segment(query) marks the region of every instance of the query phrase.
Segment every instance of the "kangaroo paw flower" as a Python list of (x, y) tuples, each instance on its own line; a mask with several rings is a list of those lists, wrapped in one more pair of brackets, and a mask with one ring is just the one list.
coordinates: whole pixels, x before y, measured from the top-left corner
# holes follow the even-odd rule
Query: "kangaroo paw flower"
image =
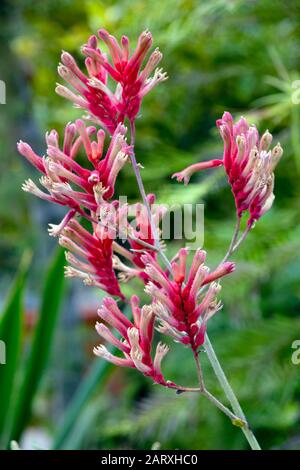
[(180, 172), (172, 174), (172, 178), (176, 178), (178, 182), (182, 182), (182, 180), (186, 186), (189, 182), (191, 177), (194, 173), (207, 169), (223, 165), (223, 160), (217, 159), (213, 159), (215, 160), (206, 161), (197, 163), (189, 166)]
[[(198, 250), (194, 257), (189, 273), (187, 274), (186, 262), (188, 254), (188, 249), (180, 249), (177, 257), (178, 261), (172, 263), (172, 278), (170, 279), (157, 262), (147, 254), (142, 256), (142, 260), (145, 264), (145, 271), (149, 279), (145, 291), (153, 300), (152, 307), (160, 323), (157, 330), (171, 337), (176, 341), (189, 346), (195, 352), (204, 342), (206, 327), (208, 320), (222, 308), (221, 303), (216, 299), (221, 287), (215, 280), (228, 274), (234, 270), (234, 263), (225, 263), (213, 273), (209, 274), (209, 269), (204, 265), (206, 254), (203, 250)], [(208, 284), (207, 292), (199, 295), (200, 288)]]
[[(130, 57), (129, 41), (126, 36), (122, 36), (120, 43), (104, 29), (100, 29), (97, 34), (100, 40), (108, 49), (108, 57), (98, 49), (98, 38), (93, 35), (81, 49), (86, 58), (85, 62), (86, 72), (82, 72), (73, 57), (63, 50), (61, 57), (61, 63), (58, 67), (58, 72), (60, 76), (73, 90), (59, 84), (55, 90), (59, 95), (71, 101), (76, 105), (84, 109), (89, 113), (89, 117), (108, 131), (112, 135), (119, 123), (123, 123), (126, 117), (131, 121), (137, 116), (144, 96), (150, 92), (154, 86), (167, 79), (167, 75), (162, 69), (157, 67), (162, 58), (162, 53), (156, 48), (146, 61), (146, 58), (151, 48), (153, 40), (150, 31), (145, 31), (140, 36), (136, 47)], [(115, 89), (111, 89), (108, 83), (108, 77), (112, 78), (116, 85)]]
[(144, 305), (141, 309), (139, 306), (139, 298), (133, 295), (131, 299), (131, 304), (133, 315), (133, 323), (122, 313), (114, 299), (107, 297), (103, 299), (102, 305), (98, 311), (99, 317), (112, 328), (118, 331), (122, 339), (117, 338), (104, 323), (96, 323), (96, 329), (101, 338), (111, 345), (115, 347), (122, 353), (124, 357), (113, 356), (103, 344), (94, 349), (94, 353), (108, 361), (120, 366), (135, 368), (144, 375), (152, 378), (154, 382), (168, 387), (168, 382), (164, 379), (161, 368), (161, 363), (170, 348), (159, 342), (154, 353), (154, 359), (152, 359), (152, 347), (155, 316), (152, 306)]

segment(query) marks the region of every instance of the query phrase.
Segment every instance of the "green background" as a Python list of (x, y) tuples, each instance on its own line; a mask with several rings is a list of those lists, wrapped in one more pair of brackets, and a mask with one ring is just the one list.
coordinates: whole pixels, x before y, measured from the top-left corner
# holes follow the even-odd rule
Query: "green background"
[[(271, 211), (259, 221), (240, 250), (233, 258), (237, 263), (237, 271), (222, 283), (223, 310), (209, 325), (210, 337), (232, 385), (263, 448), (300, 449), (300, 367), (291, 363), (292, 342), (300, 337), (300, 206), (300, 105), (293, 102), (295, 80), (300, 80), (300, 6), (298, 1), (154, 0), (139, 1), (3, 0), (1, 6), (0, 79), (6, 82), (6, 105), (0, 105), (0, 270), (0, 304), (4, 303), (24, 251), (30, 251), (34, 254), (27, 268), (24, 304), (18, 336), (11, 338), (20, 350), (13, 372), (14, 403), (22, 401), (22, 380), (28, 365), (37, 316), (47, 267), (54, 257), (55, 242), (46, 235), (47, 223), (59, 220), (64, 212), (23, 192), (19, 188), (25, 178), (37, 179), (37, 173), (16, 152), (16, 140), (29, 141), (37, 151), (45, 152), (43, 136), (47, 129), (55, 128), (61, 133), (66, 122), (78, 118), (79, 112), (53, 92), (58, 80), (56, 69), (62, 49), (69, 51), (83, 64), (79, 49), (89, 35), (104, 27), (117, 37), (127, 33), (133, 45), (142, 30), (149, 28), (154, 36), (154, 43), (164, 54), (162, 64), (170, 79), (156, 88), (145, 98), (137, 124), (137, 158), (144, 165), (143, 176), (147, 192), (155, 192), (162, 203), (205, 203), (205, 242), (209, 265), (214, 266), (226, 251), (234, 227), (234, 203), (222, 169), (196, 175), (187, 188), (170, 179), (171, 174), (192, 163), (221, 155), (222, 144), (214, 123), (226, 109), (236, 117), (244, 115), (262, 130), (268, 128), (284, 148), (284, 155), (276, 171), (275, 202)], [(19, 433), (3, 431), (3, 447), (15, 436), (23, 447), (87, 449), (93, 448), (174, 449), (243, 449), (248, 447), (241, 432), (203, 398), (186, 395), (176, 396), (170, 391), (161, 390), (136, 372), (117, 369), (100, 370), (99, 361), (93, 362), (92, 348), (98, 341), (93, 325), (102, 294), (69, 279), (65, 284), (63, 307), (50, 335), (52, 323), (43, 320), (34, 359), (49, 342), (49, 360), (40, 363), (41, 376), (35, 393), (34, 387), (26, 392), (32, 400), (32, 410), (19, 424)], [(189, 385), (197, 383), (194, 365), (188, 351), (173, 344), (165, 363), (166, 376), (177, 382)], [(135, 201), (139, 194), (129, 166), (120, 175), (118, 191)], [(225, 400), (204, 357), (205, 376), (209, 389)], [(124, 288), (128, 294), (142, 290), (142, 285), (137, 282)], [(172, 255), (182, 244), (178, 241), (169, 243), (168, 253)], [(55, 264), (57, 281), (62, 270), (62, 260)], [(12, 401), (10, 407), (12, 416), (16, 407)], [(8, 364), (0, 367), (0, 378)]]

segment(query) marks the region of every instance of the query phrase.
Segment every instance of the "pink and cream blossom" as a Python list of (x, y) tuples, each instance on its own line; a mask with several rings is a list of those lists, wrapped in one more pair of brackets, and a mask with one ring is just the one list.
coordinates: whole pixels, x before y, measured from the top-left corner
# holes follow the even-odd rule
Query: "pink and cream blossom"
[(68, 265), (65, 269), (65, 273), (66, 277), (76, 277), (82, 279), (85, 285), (98, 287), (111, 295), (114, 295), (124, 299), (124, 295), (121, 292), (120, 288), (113, 266), (113, 239), (109, 231), (101, 226), (97, 226), (92, 234), (85, 229), (77, 220), (71, 219), (64, 228), (59, 238), (59, 244), (66, 249), (66, 258)]
[[(107, 152), (103, 156), (103, 148), (105, 135), (103, 130), (97, 130), (92, 126), (86, 127), (82, 120), (67, 124), (64, 134), (63, 144), (60, 148), (58, 132), (54, 130), (46, 134), (47, 156), (38, 156), (28, 144), (21, 141), (18, 144), (18, 151), (44, 175), (40, 179), (41, 190), (32, 180), (27, 180), (23, 186), (23, 190), (31, 193), (45, 200), (66, 206), (83, 216), (87, 215), (86, 211), (92, 213), (96, 212), (98, 205), (97, 198), (109, 199), (113, 196), (116, 178), (127, 160), (126, 128), (122, 124), (118, 126), (112, 138)], [(84, 168), (75, 160), (83, 149), (88, 161)]]
[[(61, 85), (57, 85), (56, 92), (71, 101), (77, 106), (86, 110), (89, 117), (112, 134), (119, 123), (123, 123), (126, 117), (132, 122), (136, 117), (140, 108), (143, 97), (157, 84), (167, 79), (167, 75), (157, 66), (163, 57), (159, 49), (154, 50), (147, 60), (146, 59), (153, 43), (152, 34), (148, 31), (141, 33), (136, 47), (130, 56), (130, 50), (129, 39), (123, 35), (120, 43), (104, 29), (99, 29), (98, 37), (108, 50), (110, 58), (98, 46), (98, 39), (94, 34), (82, 48), (82, 52), (86, 57), (85, 63), (86, 73), (82, 72), (73, 57), (68, 53), (63, 51), (61, 57), (61, 63), (58, 68), (59, 75), (70, 85), (71, 89)], [(115, 88), (111, 89), (108, 83), (108, 76), (116, 83)]]
[[(169, 387), (173, 383), (165, 381), (161, 368), (161, 363), (170, 348), (160, 342), (156, 345), (154, 356), (152, 353), (155, 316), (152, 306), (144, 305), (141, 309), (139, 306), (139, 298), (135, 295), (130, 299), (133, 321), (129, 320), (122, 312), (119, 308), (115, 300), (109, 297), (104, 298), (98, 314), (102, 321), (96, 324), (96, 329), (103, 342), (116, 348), (122, 353), (122, 357), (112, 354), (103, 343), (94, 349), (95, 354), (116, 365), (126, 367), (135, 368), (147, 377), (151, 377), (154, 382)], [(120, 336), (120, 340), (111, 332), (110, 328), (116, 330)]]
[(178, 261), (172, 262), (172, 274), (171, 278), (165, 273), (157, 262), (147, 254), (142, 256), (142, 260), (146, 266), (145, 271), (149, 279), (145, 289), (146, 293), (153, 299), (152, 307), (160, 323), (158, 330), (162, 333), (170, 336), (175, 340), (189, 346), (195, 352), (204, 343), (207, 321), (222, 308), (221, 303), (216, 299), (221, 287), (218, 280), (222, 277), (234, 271), (235, 267), (234, 263), (228, 262), (224, 263), (211, 273), (205, 264), (206, 254), (204, 250), (196, 250), (189, 273), (187, 269), (187, 263), (188, 249), (182, 248), (178, 254)]
[(274, 171), (283, 153), (283, 151), (279, 143), (271, 149), (272, 136), (267, 130), (260, 138), (257, 129), (254, 125), (249, 125), (246, 119), (242, 118), (235, 124), (230, 113), (225, 112), (222, 117), (217, 121), (217, 125), (224, 143), (223, 160), (213, 160), (192, 165), (180, 172), (173, 175), (179, 181), (184, 181), (186, 185), (193, 174), (201, 170), (223, 164), (234, 196), (237, 214), (240, 218), (246, 211), (249, 215), (248, 224), (249, 228), (263, 215), (271, 208), (275, 197), (273, 192), (274, 188)]

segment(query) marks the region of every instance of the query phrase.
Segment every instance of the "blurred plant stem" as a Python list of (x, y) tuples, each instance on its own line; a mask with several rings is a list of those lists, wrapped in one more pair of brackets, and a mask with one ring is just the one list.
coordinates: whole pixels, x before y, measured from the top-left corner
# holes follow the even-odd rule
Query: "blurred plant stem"
[(295, 161), (297, 168), (298, 172), (300, 172), (300, 138), (299, 134), (300, 120), (300, 114), (299, 105), (294, 105), (291, 111), (291, 138), (292, 144), (295, 154)]
[(130, 121), (131, 141), (131, 158), (133, 169), (137, 182), (140, 193), (145, 207), (147, 211), (148, 217), (150, 223), (152, 235), (154, 239), (154, 248), (158, 252), (167, 268), (171, 272), (172, 270), (171, 263), (163, 252), (160, 245), (158, 232), (157, 231), (153, 220), (150, 206), (147, 197), (145, 190), (140, 172), (139, 166), (136, 159), (135, 154), (134, 148), (135, 142), (135, 125), (134, 121)]
[[(248, 442), (252, 450), (260, 450), (260, 447), (253, 433), (250, 429), (242, 409), (228, 381), (207, 334), (206, 339), (205, 346), (208, 358), (223, 390), (237, 416), (236, 416), (216, 399), (213, 395), (206, 391), (203, 380), (200, 362), (195, 355), (200, 388), (200, 393), (203, 393), (211, 402), (232, 419), (233, 424), (241, 427)], [(140, 169), (136, 159), (134, 150), (135, 140), (135, 125), (133, 121), (130, 123), (131, 137), (131, 157), (132, 165), (143, 203), (146, 208), (156, 249), (160, 255), (163, 262), (171, 274), (172, 272), (171, 263), (163, 252), (160, 246), (158, 233), (153, 220), (150, 206), (148, 201), (140, 172)], [(237, 243), (236, 242), (240, 226), (240, 221), (237, 221), (236, 227), (234, 231), (234, 235), (226, 256), (229, 257), (232, 253), (246, 237), (249, 230), (247, 228)]]
[(222, 264), (226, 262), (229, 258), (235, 249), (239, 232), (240, 231), (241, 221), (241, 217), (237, 216), (237, 219), (233, 235), (227, 252), (220, 264)]

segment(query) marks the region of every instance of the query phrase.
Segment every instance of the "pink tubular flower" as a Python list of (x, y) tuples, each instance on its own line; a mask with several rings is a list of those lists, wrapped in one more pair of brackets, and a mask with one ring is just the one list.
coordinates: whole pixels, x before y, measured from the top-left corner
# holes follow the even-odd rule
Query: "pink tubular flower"
[(187, 184), (192, 174), (197, 171), (222, 164), (223, 163), (234, 196), (238, 218), (242, 216), (244, 212), (249, 211), (248, 226), (252, 226), (255, 222), (271, 208), (275, 197), (273, 193), (274, 185), (274, 170), (282, 155), (283, 151), (279, 143), (271, 150), (269, 150), (272, 140), (272, 136), (267, 130), (260, 139), (256, 126), (250, 126), (246, 120), (242, 117), (235, 125), (231, 113), (225, 112), (222, 117), (217, 122), (224, 145), (223, 160), (214, 160), (193, 165), (180, 172), (173, 175), (179, 181), (183, 181)]
[(59, 244), (68, 250), (66, 253), (66, 259), (70, 265), (65, 268), (65, 277), (76, 277), (82, 279), (84, 284), (98, 287), (108, 293), (119, 297), (124, 300), (124, 297), (120, 290), (119, 284), (113, 268), (113, 238), (109, 233), (109, 229), (103, 229), (100, 225), (96, 228), (93, 234), (84, 229), (76, 220), (71, 219), (64, 228), (59, 238)]
[(189, 166), (180, 172), (174, 173), (171, 178), (176, 178), (178, 182), (182, 182), (182, 180), (186, 186), (188, 184), (191, 177), (194, 173), (207, 169), (223, 165), (223, 160), (217, 159), (213, 159), (215, 160), (206, 161), (193, 164)]
[[(114, 251), (126, 259), (126, 262), (122, 262), (118, 256), (114, 255), (114, 268), (119, 271), (119, 279), (124, 282), (126, 282), (134, 277), (138, 277), (144, 281), (142, 282), (148, 282), (148, 277), (144, 270), (145, 266), (144, 262), (142, 260), (142, 256), (146, 253), (154, 259), (157, 259), (157, 253), (154, 248), (154, 238), (150, 224), (147, 211), (145, 206), (139, 203), (127, 207), (129, 207), (130, 214), (134, 216), (134, 224), (130, 224), (127, 222), (127, 218), (123, 221), (126, 225), (126, 231), (129, 235), (128, 241), (131, 252), (124, 247), (116, 246)], [(160, 235), (159, 223), (166, 211), (166, 206), (155, 205), (155, 195), (150, 193), (147, 197), (151, 210), (153, 223), (156, 228), (158, 235)], [(146, 242), (149, 247), (145, 247), (141, 242)], [(160, 244), (163, 250), (163, 241), (160, 240)]]
[[(20, 141), (18, 145), (18, 151), (44, 175), (40, 179), (40, 183), (48, 192), (42, 190), (31, 180), (27, 180), (22, 187), (24, 191), (29, 192), (45, 200), (69, 207), (73, 215), (77, 212), (87, 218), (86, 210), (95, 214), (100, 201), (113, 197), (116, 178), (119, 172), (126, 162), (127, 158), (126, 151), (128, 147), (125, 140), (126, 128), (120, 124), (116, 129), (107, 152), (103, 158), (104, 132), (100, 129), (97, 133), (95, 127), (85, 127), (83, 121), (77, 120), (75, 124), (69, 123), (65, 129), (63, 147), (59, 147), (59, 134), (54, 130), (46, 134), (47, 152), (47, 157), (39, 157), (28, 144)], [(82, 147), (93, 169), (85, 168), (75, 161)], [(57, 235), (67, 222), (68, 217), (62, 227), (57, 227), (58, 232), (53, 229), (49, 234)], [(96, 137), (95, 141), (91, 138), (94, 133)]]
[[(162, 333), (168, 335), (177, 341), (189, 346), (195, 353), (204, 342), (207, 322), (212, 316), (222, 308), (221, 304), (216, 298), (221, 286), (215, 281), (227, 274), (232, 272), (235, 268), (234, 263), (226, 262), (209, 275), (208, 269), (204, 264), (207, 253), (197, 249), (185, 284), (186, 274), (186, 263), (188, 250), (184, 248), (178, 252), (178, 262), (172, 262), (172, 278), (171, 280), (154, 259), (147, 254), (141, 257), (146, 266), (145, 270), (150, 280), (146, 286), (145, 290), (153, 300), (152, 308), (161, 323), (157, 330)], [(208, 287), (206, 292), (201, 292), (206, 284)]]
[(133, 295), (130, 302), (133, 315), (133, 323), (122, 313), (114, 299), (107, 297), (103, 299), (102, 305), (98, 312), (99, 318), (112, 328), (118, 331), (121, 336), (121, 340), (115, 337), (108, 327), (103, 323), (96, 323), (96, 329), (101, 338), (106, 342), (115, 347), (123, 353), (123, 357), (116, 356), (109, 352), (107, 348), (102, 344), (94, 349), (94, 353), (99, 356), (116, 365), (129, 367), (137, 369), (144, 375), (152, 378), (154, 382), (166, 386), (170, 386), (171, 382), (166, 382), (161, 371), (161, 364), (162, 360), (169, 350), (167, 346), (161, 343), (157, 344), (155, 355), (153, 360), (151, 355), (155, 316), (151, 306), (147, 306), (139, 307), (139, 298)]
[[(132, 233), (134, 234), (135, 240), (129, 240), (130, 245), (132, 249), (137, 250), (141, 250), (145, 251), (145, 248), (138, 242), (139, 239), (145, 242), (154, 247), (155, 243), (146, 208), (143, 204), (135, 204), (135, 227), (132, 228)], [(144, 264), (141, 260), (141, 252), (138, 251), (134, 252), (134, 257), (133, 261), (138, 268), (144, 269)], [(161, 212), (152, 210), (152, 215), (153, 221), (158, 230), (159, 225), (159, 221), (161, 216)], [(150, 193), (147, 197), (150, 207), (152, 208), (155, 201), (155, 195)], [(156, 252), (150, 249), (146, 250), (152, 257), (156, 258)]]
[(218, 120), (217, 124), (224, 142), (224, 153), (223, 157), (224, 165), (234, 196), (238, 216), (241, 217), (245, 211), (249, 211), (248, 225), (250, 226), (271, 208), (275, 197), (273, 193), (274, 185), (274, 170), (282, 155), (283, 151), (279, 143), (271, 150), (269, 150), (272, 140), (272, 136), (267, 130), (260, 139), (258, 132), (255, 126), (250, 126), (243, 117), (234, 125), (231, 113), (225, 112), (222, 119)]
[[(58, 133), (54, 130), (46, 134), (47, 152), (47, 157), (42, 157), (36, 154), (28, 144), (22, 142), (18, 143), (18, 151), (44, 175), (40, 179), (41, 186), (45, 188), (48, 192), (43, 191), (31, 180), (27, 180), (23, 185), (23, 190), (31, 193), (45, 200), (68, 207), (69, 211), (59, 225), (49, 224), (49, 235), (60, 237), (59, 241), (62, 246), (68, 249), (67, 259), (73, 267), (66, 268), (66, 277), (81, 277), (86, 284), (97, 286), (110, 294), (123, 298), (113, 267), (113, 245), (116, 234), (110, 232), (116, 228), (118, 213), (118, 208), (116, 202), (107, 202), (113, 195), (117, 175), (126, 162), (127, 158), (126, 152), (128, 148), (125, 137), (126, 128), (119, 123), (113, 135), (107, 152), (103, 156), (104, 132), (100, 129), (97, 133), (94, 127), (85, 127), (83, 121), (77, 120), (75, 124), (70, 123), (66, 126), (62, 148), (60, 148)], [(83, 228), (74, 218), (77, 213), (92, 222), (92, 234)], [(76, 159), (82, 149), (89, 161), (90, 170), (80, 165)], [(91, 139), (94, 134), (96, 139)]]
[[(62, 52), (61, 63), (58, 68), (59, 75), (72, 87), (73, 91), (61, 85), (57, 85), (56, 92), (60, 95), (74, 102), (76, 106), (86, 109), (90, 113), (90, 118), (99, 123), (111, 133), (115, 131), (118, 123), (123, 123), (126, 117), (132, 122), (139, 111), (143, 97), (158, 83), (167, 79), (166, 73), (156, 67), (162, 59), (162, 53), (156, 48), (151, 54), (142, 71), (141, 68), (153, 42), (151, 32), (145, 31), (140, 36), (136, 48), (130, 58), (129, 41), (126, 36), (122, 36), (120, 45), (116, 38), (103, 29), (99, 29), (98, 36), (107, 46), (111, 59), (111, 63), (107, 57), (97, 46), (98, 41), (96, 36), (91, 36), (87, 44), (82, 47), (82, 51), (86, 57), (85, 63), (87, 70), (87, 76), (80, 70), (73, 57), (66, 52)], [(111, 91), (107, 83), (108, 75), (117, 83), (115, 91)], [(150, 79), (149, 77), (154, 70), (154, 74)]]

